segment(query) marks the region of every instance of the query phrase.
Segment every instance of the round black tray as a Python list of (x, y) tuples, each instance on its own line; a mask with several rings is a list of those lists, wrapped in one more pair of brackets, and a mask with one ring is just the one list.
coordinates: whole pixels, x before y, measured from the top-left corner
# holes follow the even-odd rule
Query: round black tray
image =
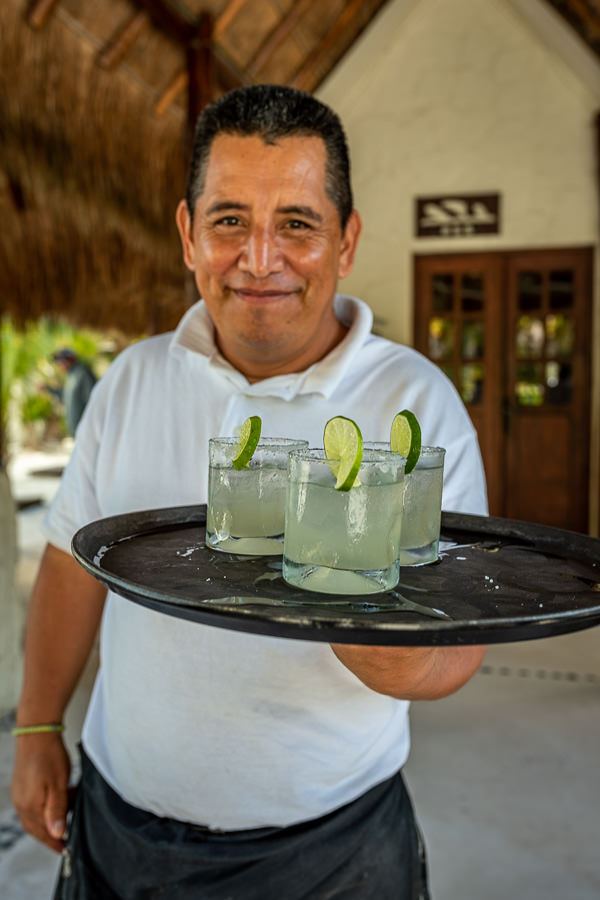
[(564, 530), (497, 518), (443, 512), (439, 561), (429, 566), (402, 568), (399, 586), (393, 592), (357, 597), (327, 595), (290, 588), (281, 577), (281, 557), (246, 557), (216, 552), (204, 546), (206, 506), (185, 506), (128, 513), (96, 521), (76, 532), (72, 544), (73, 555), (84, 568), (118, 595), (154, 610), (188, 620), (236, 630), (283, 637), (333, 642), (387, 645), (448, 645), (507, 642), (543, 637), (584, 629), (600, 623), (600, 540)]

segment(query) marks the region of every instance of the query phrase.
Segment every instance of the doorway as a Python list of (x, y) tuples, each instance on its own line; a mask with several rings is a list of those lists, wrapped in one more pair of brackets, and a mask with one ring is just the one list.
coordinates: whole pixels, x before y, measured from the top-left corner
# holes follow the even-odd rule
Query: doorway
[(490, 514), (540, 523), (587, 533), (588, 529), (589, 459), (591, 368), (592, 248), (561, 249), (415, 256), (415, 347), (443, 369), (460, 393), (478, 433), (487, 477)]

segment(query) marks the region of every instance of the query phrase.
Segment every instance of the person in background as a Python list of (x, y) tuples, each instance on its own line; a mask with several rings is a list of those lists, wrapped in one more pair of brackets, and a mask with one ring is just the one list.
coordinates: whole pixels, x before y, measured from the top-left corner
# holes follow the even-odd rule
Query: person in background
[(97, 380), (90, 367), (80, 360), (75, 352), (69, 348), (63, 348), (52, 354), (52, 359), (65, 374), (64, 384), (60, 393), (60, 397), (64, 406), (68, 432), (70, 436), (74, 436), (76, 429), (85, 409), (94, 386)]

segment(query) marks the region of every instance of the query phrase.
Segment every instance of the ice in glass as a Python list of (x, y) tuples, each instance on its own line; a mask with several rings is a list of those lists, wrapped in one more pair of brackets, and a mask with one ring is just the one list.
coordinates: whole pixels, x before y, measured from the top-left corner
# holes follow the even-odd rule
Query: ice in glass
[(238, 438), (213, 438), (209, 442), (209, 467), (206, 542), (212, 549), (244, 555), (273, 555), (282, 554), (288, 455), (291, 450), (306, 448), (309, 442), (303, 440), (276, 438), (261, 438), (247, 467), (237, 470), (233, 468), (232, 461), (238, 447)]
[(350, 490), (336, 490), (335, 460), (327, 459), (324, 451), (311, 449), (292, 452), (289, 458), (283, 565), (283, 577), (291, 586), (332, 594), (360, 595), (386, 591), (396, 586), (399, 576), (399, 552), (404, 469), (404, 458), (388, 451), (364, 450), (357, 481)]

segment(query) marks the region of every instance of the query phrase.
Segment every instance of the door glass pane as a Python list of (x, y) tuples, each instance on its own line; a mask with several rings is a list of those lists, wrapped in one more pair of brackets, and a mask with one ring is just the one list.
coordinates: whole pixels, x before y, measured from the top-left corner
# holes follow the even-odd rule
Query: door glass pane
[(521, 271), (518, 275), (518, 304), (520, 310), (525, 311), (540, 309), (542, 301), (542, 273), (535, 271)]
[(550, 272), (549, 291), (549, 304), (551, 309), (555, 310), (572, 308), (574, 300), (574, 270), (566, 269), (564, 270), (554, 270)]
[(482, 311), (484, 304), (484, 281), (482, 275), (478, 274), (470, 273), (462, 275), (461, 282), (461, 305), (463, 311)]
[(548, 361), (545, 366), (546, 382), (546, 401), (550, 403), (569, 403), (572, 398), (572, 367), (570, 363), (565, 363), (554, 361)]
[(570, 316), (562, 314), (551, 314), (546, 317), (546, 352), (547, 356), (560, 356), (571, 355), (573, 351), (574, 341), (574, 324), (573, 320)]
[(517, 324), (516, 343), (517, 356), (520, 358), (540, 358), (543, 352), (545, 333), (543, 320), (524, 315), (519, 317)]
[(440, 314), (451, 312), (453, 305), (453, 294), (454, 276), (451, 274), (437, 274), (432, 277), (432, 306), (433, 312)]
[(517, 380), (515, 386), (515, 392), (517, 401), (520, 405), (535, 406), (542, 405), (544, 398), (544, 376), (543, 365), (540, 363), (520, 363), (517, 368)]
[(461, 344), (462, 355), (464, 359), (473, 360), (483, 358), (484, 352), (484, 335), (483, 322), (479, 321), (467, 321), (463, 321), (462, 334), (462, 346)]
[(483, 389), (484, 385), (483, 366), (480, 364), (468, 364), (461, 366), (460, 385), (460, 393), (465, 404), (471, 404), (478, 403), (483, 401)]
[(436, 360), (447, 359), (453, 355), (454, 343), (454, 323), (450, 320), (442, 318), (431, 318), (429, 325), (429, 355), (431, 359)]

